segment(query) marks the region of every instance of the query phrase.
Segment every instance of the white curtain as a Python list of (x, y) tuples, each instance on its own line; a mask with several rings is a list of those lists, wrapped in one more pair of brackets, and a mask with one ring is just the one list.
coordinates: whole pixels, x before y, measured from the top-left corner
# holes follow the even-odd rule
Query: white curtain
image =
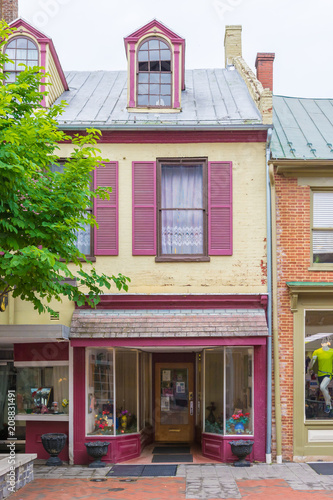
[(63, 399), (68, 399), (69, 395), (68, 367), (69, 366), (53, 366), (53, 375), (54, 401), (57, 401), (58, 403), (59, 410), (62, 411), (62, 406), (61, 406)]
[(193, 165), (189, 166), (177, 165), (162, 165), (162, 190), (161, 197), (162, 219), (162, 254), (203, 254), (203, 169), (202, 165)]

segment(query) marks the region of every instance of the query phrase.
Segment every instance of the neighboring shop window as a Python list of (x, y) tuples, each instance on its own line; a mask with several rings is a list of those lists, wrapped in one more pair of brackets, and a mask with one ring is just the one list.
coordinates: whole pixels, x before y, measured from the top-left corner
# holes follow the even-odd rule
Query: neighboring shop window
[(112, 348), (88, 349), (87, 410), (87, 435), (104, 435), (125, 434), (137, 432), (137, 352), (116, 350), (115, 354)]
[(234, 435), (241, 434), (253, 435), (253, 348), (237, 347), (228, 347), (228, 348), (205, 350), (205, 427), (203, 431), (218, 434)]
[(68, 400), (69, 396), (68, 365), (66, 366), (32, 367), (27, 367), (17, 366), (17, 394), (16, 401), (18, 414), (31, 414), (68, 413), (69, 402)]
[(305, 318), (305, 415), (307, 420), (322, 420), (333, 419), (333, 406), (332, 402), (333, 390), (333, 311), (314, 310), (312, 311), (306, 311)]

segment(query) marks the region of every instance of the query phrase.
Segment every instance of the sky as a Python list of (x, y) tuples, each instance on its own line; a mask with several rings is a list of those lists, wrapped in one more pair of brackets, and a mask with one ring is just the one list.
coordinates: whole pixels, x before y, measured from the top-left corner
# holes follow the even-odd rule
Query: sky
[(63, 70), (126, 70), (127, 66), (123, 38), (155, 18), (186, 39), (185, 65), (187, 69), (224, 67), (224, 37), (225, 25), (242, 25), (242, 36), (243, 58), (255, 72), (255, 60), (257, 52), (274, 52), (274, 94), (299, 97), (333, 98), (333, 65), (331, 61), (331, 50), (333, 46), (333, 0), (121, 0), (19, 0), (19, 16), (53, 39)]

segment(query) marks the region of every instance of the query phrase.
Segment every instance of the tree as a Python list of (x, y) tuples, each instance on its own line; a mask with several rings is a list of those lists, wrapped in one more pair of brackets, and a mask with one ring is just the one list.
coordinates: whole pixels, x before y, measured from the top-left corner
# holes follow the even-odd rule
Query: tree
[[(63, 112), (65, 103), (46, 109), (40, 105), (45, 93), (40, 91), (41, 80), (45, 75), (42, 68), (34, 67), (21, 72), (14, 83), (3, 83), (0, 87), (0, 253), (0, 299), (9, 292), (23, 300), (31, 302), (39, 313), (47, 311), (53, 312), (49, 304), (52, 299), (60, 301), (65, 297), (82, 305), (86, 302), (93, 307), (99, 302), (101, 293), (113, 284), (120, 290), (128, 290), (129, 278), (123, 275), (109, 276), (97, 273), (95, 268), (76, 247), (76, 231), (88, 225), (95, 226), (96, 222), (92, 214), (86, 211), (95, 196), (108, 197), (112, 188), (97, 188), (94, 192), (90, 189), (92, 170), (107, 160), (101, 157), (96, 145), (100, 132), (94, 129), (88, 130), (84, 136), (69, 137), (58, 129), (56, 118)], [(58, 143), (68, 141), (74, 144), (74, 150), (65, 165), (63, 173), (57, 172), (50, 166), (59, 163)], [(0, 25), (0, 70), (4, 71), (4, 65), (8, 58), (2, 51), (12, 30), (3, 21)], [(66, 279), (76, 280), (76, 286), (71, 285)]]

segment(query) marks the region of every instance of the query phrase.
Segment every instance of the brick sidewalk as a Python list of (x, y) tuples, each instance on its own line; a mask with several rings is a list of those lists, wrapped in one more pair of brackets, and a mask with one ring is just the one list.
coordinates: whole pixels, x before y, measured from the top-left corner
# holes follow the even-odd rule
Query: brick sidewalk
[(279, 465), (256, 464), (249, 468), (236, 468), (225, 464), (203, 465), (178, 465), (177, 477), (127, 478), (109, 478), (104, 477), (110, 469), (90, 469), (86, 467), (69, 466), (55, 467), (35, 466), (35, 480), (10, 496), (10, 500), (69, 500), (74, 499), (97, 500), (183, 500), (187, 499), (198, 500), (224, 499), (267, 500), (273, 499), (320, 500), (333, 499), (333, 476), (325, 476), (319, 475), (306, 464), (296, 464), (292, 463)]

